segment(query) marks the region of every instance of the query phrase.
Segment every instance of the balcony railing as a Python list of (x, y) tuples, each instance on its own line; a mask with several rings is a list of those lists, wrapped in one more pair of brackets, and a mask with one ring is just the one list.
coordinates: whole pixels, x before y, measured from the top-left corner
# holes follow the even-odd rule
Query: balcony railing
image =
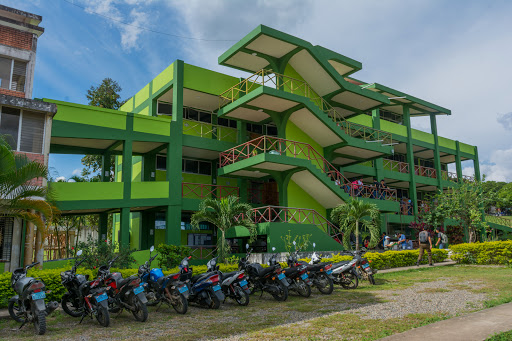
[(191, 253), (190, 256), (192, 256), (192, 259), (196, 259), (200, 260), (204, 259), (208, 259), (212, 258), (215, 254), (217, 250), (217, 246), (215, 245), (186, 245), (191, 249)]
[(310, 160), (312, 164), (318, 168), (339, 186), (352, 196), (359, 196), (368, 198), (396, 200), (396, 189), (384, 189), (380, 191), (376, 190), (375, 187), (366, 185), (360, 186), (355, 186), (342, 175), (338, 170), (310, 145), (306, 143), (288, 140), (267, 136), (262, 136), (257, 138), (223, 152), (219, 156), (219, 167), (227, 166), (239, 161), (264, 153), (279, 155)]
[(192, 183), (182, 182), (182, 197), (185, 198), (198, 199), (211, 198), (215, 198), (219, 199), (233, 195), (239, 197), (239, 187), (205, 184), (196, 183)]
[(183, 133), (189, 135), (197, 136), (206, 138), (210, 138), (234, 143), (238, 142), (238, 133), (237, 129), (203, 122), (198, 122), (190, 120), (184, 120), (183, 125)]
[(315, 92), (307, 82), (284, 75), (275, 73), (274, 71), (262, 69), (227, 90), (219, 95), (219, 108), (235, 101), (244, 95), (262, 86), (279, 89), (308, 98), (323, 112), (329, 116), (347, 135), (369, 141), (381, 142), (384, 144), (389, 144), (393, 143), (391, 133), (383, 131), (362, 125), (348, 121), (331, 106), (331, 105)]
[(431, 178), (435, 178), (434, 179), (437, 177), (437, 173), (435, 168), (426, 167), (417, 165), (415, 165), (415, 175)]
[(512, 219), (502, 218), (504, 217), (490, 215), (486, 215), (484, 219), (488, 222), (497, 224), (510, 227), (512, 228)]
[[(409, 202), (408, 199), (406, 201), (402, 201), (400, 204), (400, 214), (403, 215), (414, 215), (414, 208), (412, 202)], [(420, 215), (429, 212), (431, 207), (431, 203), (428, 201), (422, 200), (418, 200), (418, 212)]]
[[(451, 181), (456, 182), (458, 181), (458, 178), (457, 173), (445, 171), (442, 171), (442, 179)], [(474, 182), (475, 180), (474, 176), (462, 175), (462, 179), (466, 181)]]
[(409, 164), (405, 162), (401, 162), (393, 160), (385, 159), (383, 161), (383, 167), (384, 169), (398, 172), (403, 173), (409, 173)]

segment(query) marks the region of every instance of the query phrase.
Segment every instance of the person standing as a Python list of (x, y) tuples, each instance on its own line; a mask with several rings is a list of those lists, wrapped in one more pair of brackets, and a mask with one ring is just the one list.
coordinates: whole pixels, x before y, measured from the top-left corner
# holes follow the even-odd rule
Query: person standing
[(419, 233), (418, 240), (419, 238), (419, 255), (418, 260), (416, 263), (417, 267), (422, 260), (425, 249), (427, 251), (428, 255), (429, 266), (433, 266), (432, 259), (432, 251), (431, 253), (432, 245), (432, 241), (429, 232), (424, 229)]
[(447, 235), (439, 230), (437, 227), (435, 231), (437, 235), (437, 240), (436, 245), (439, 249), (443, 249), (447, 247), (448, 239)]
[(406, 250), (407, 246), (405, 233), (404, 235), (402, 232), (399, 236), (398, 245), (398, 247), (402, 249), (402, 250)]

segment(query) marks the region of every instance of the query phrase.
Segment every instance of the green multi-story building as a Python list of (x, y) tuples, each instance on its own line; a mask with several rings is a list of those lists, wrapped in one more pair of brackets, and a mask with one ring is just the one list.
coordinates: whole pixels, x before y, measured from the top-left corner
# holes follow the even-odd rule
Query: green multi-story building
[[(120, 111), (111, 110), (45, 99), (58, 105), (58, 111), (54, 118), (50, 153), (103, 155), (102, 183), (53, 183), (63, 214), (100, 214), (100, 237), (104, 239), (109, 228), (113, 229), (113, 239), (138, 250), (162, 243), (192, 245), (205, 255), (215, 242), (216, 234), (213, 227), (204, 223), (199, 231), (190, 229), (190, 216), (197, 209), (202, 198), (235, 195), (254, 206), (254, 218), (259, 228), (258, 246), (262, 251), (268, 246), (283, 247), (282, 235), (310, 233), (320, 249), (339, 249), (337, 227), (329, 222), (330, 210), (354, 196), (375, 203), (382, 212), (382, 230), (391, 233), (404, 228), (428, 206), (422, 200), (432, 193), (452, 185), (463, 178), (461, 161), (473, 160), (476, 179), (480, 179), (477, 147), (437, 135), (437, 116), (451, 114), (450, 110), (378, 83), (364, 82), (352, 77), (363, 65), (359, 62), (330, 50), (265, 26), (259, 26), (219, 57), (219, 64), (248, 72), (251, 76), (239, 78), (194, 66), (177, 60), (126, 102)], [(430, 117), (431, 134), (413, 129), (410, 122), (420, 115)], [(241, 246), (249, 234), (241, 228), (231, 231), (229, 236)], [(115, 181), (110, 181), (109, 165), (112, 156), (116, 157)], [(373, 187), (373, 182), (383, 180), (387, 189)], [(114, 226), (108, 226), (108, 214), (114, 214)], [(449, 164), (455, 164), (456, 173), (448, 172)], [(362, 180), (363, 184), (351, 184), (356, 180)]]

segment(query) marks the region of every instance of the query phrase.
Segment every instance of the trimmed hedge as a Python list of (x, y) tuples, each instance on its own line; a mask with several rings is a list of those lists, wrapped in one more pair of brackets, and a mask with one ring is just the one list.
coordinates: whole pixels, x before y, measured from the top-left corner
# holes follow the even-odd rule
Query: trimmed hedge
[(508, 240), (509, 241), (503, 241), (468, 243), (454, 245), (450, 248), (452, 251), (451, 259), (461, 264), (468, 264), (487, 265), (491, 264), (500, 265), (512, 265), (512, 241)]
[[(60, 272), (71, 269), (71, 265), (70, 268), (42, 270), (30, 270), (27, 276), (32, 277), (40, 277), (46, 285), (46, 290), (50, 290), (51, 292), (47, 294), (47, 301), (56, 301), (60, 302), (62, 296), (66, 291), (61, 282)], [(0, 307), (7, 307), (9, 298), (15, 295), (10, 283), (12, 274), (10, 272), (0, 273)], [(138, 269), (111, 269), (111, 272), (120, 272), (124, 278), (125, 278), (138, 273)], [(91, 280), (97, 276), (97, 270), (91, 270), (80, 268), (77, 273), (89, 275)], [(207, 268), (206, 265), (201, 265), (197, 266), (190, 266), (193, 270), (194, 274), (200, 274), (206, 272)], [(235, 271), (238, 267), (237, 265), (226, 265), (220, 264), (220, 271), (227, 272)], [(165, 275), (179, 272), (179, 268), (177, 267), (170, 270), (163, 271)]]
[[(368, 252), (363, 256), (372, 262), (371, 263), (372, 268), (377, 269), (383, 269), (401, 267), (412, 266), (416, 264), (419, 254), (419, 250), (404, 250), (402, 251), (388, 251), (380, 253), (376, 252)], [(434, 264), (444, 261), (448, 255), (448, 250), (432, 249), (432, 256)], [(345, 255), (336, 254), (329, 258), (323, 258), (321, 262), (333, 262), (333, 263), (350, 260), (354, 257)], [(421, 264), (428, 264), (428, 254), (425, 252)], [(302, 260), (310, 262), (309, 257)]]

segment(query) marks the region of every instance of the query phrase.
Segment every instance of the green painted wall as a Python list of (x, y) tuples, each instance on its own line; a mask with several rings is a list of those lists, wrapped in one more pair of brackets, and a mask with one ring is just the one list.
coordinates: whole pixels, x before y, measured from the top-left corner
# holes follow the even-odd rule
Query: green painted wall
[[(320, 155), (324, 156), (324, 151), (321, 145), (314, 141), (310, 136), (305, 133), (299, 128), (291, 121), (287, 121), (286, 126), (285, 132), (286, 136), (286, 139), (299, 142), (306, 143), (312, 146)], [(305, 153), (302, 153), (298, 148), (293, 153), (298, 154), (297, 158), (307, 159), (307, 152), (304, 148)], [(287, 152), (287, 154), (292, 154), (291, 152)]]
[(433, 135), (419, 130), (413, 129), (411, 129), (413, 139), (433, 144), (435, 143), (434, 137)]
[(346, 119), (351, 122), (352, 122), (369, 127), (372, 127), (372, 118), (371, 116), (362, 114), (363, 115), (359, 115)]
[(310, 238), (310, 245), (305, 251), (313, 251), (312, 243), (315, 242), (317, 251), (331, 251), (342, 250), (342, 246), (317, 227), (313, 225), (301, 224), (268, 223), (266, 227), (267, 233), (267, 241), (271, 246), (275, 246), (277, 252), (286, 252), (283, 237), (289, 233), (289, 230), (293, 240), (296, 235), (301, 235), (308, 234), (312, 235)]
[(148, 182), (133, 182), (131, 188), (131, 198), (134, 199), (167, 198), (169, 193), (168, 194), (169, 183), (166, 181), (152, 181)]
[(218, 95), (240, 82), (238, 78), (223, 74), (185, 63), (184, 66), (184, 88), (196, 90), (202, 92)]
[(305, 208), (313, 209), (323, 216), (328, 218), (326, 214), (326, 209), (312, 197), (307, 193), (297, 184), (291, 179), (287, 187), (288, 203), (288, 207)]
[[(303, 86), (301, 86), (300, 82), (293, 82), (293, 84), (288, 84), (283, 86), (283, 90), (287, 92), (292, 92), (290, 88), (293, 86), (293, 93), (304, 97), (315, 98), (321, 97), (311, 88), (308, 90)], [(297, 80), (307, 83), (301, 75), (288, 63), (285, 68), (284, 75)], [(286, 82), (291, 82), (287, 78)]]
[(61, 201), (88, 200), (116, 200), (123, 199), (123, 184), (119, 182), (77, 182), (73, 183), (69, 182), (54, 182), (50, 184), (50, 188), (54, 191), (56, 200)]
[(171, 122), (164, 118), (148, 116), (141, 116), (144, 115), (149, 115), (149, 110), (147, 106), (145, 110), (141, 111), (138, 115), (134, 115), (134, 131), (161, 135), (168, 136), (170, 132), (170, 126)]
[(454, 140), (451, 140), (440, 136), (438, 137), (439, 143), (439, 145), (442, 147), (449, 148), (455, 150), (456, 150), (456, 144)]
[(474, 146), (469, 145), (464, 143), (459, 143), (460, 149), (461, 152), (470, 154), (474, 155)]
[(407, 136), (407, 128), (403, 125), (402, 125), (385, 120), (380, 119), (380, 130), (382, 130), (394, 134), (402, 136)]
[(49, 102), (58, 103), (58, 111), (54, 118), (54, 120), (97, 126), (118, 129), (126, 129), (126, 119), (127, 115), (125, 112), (100, 108), (96, 107), (77, 104), (57, 101), (48, 100)]

